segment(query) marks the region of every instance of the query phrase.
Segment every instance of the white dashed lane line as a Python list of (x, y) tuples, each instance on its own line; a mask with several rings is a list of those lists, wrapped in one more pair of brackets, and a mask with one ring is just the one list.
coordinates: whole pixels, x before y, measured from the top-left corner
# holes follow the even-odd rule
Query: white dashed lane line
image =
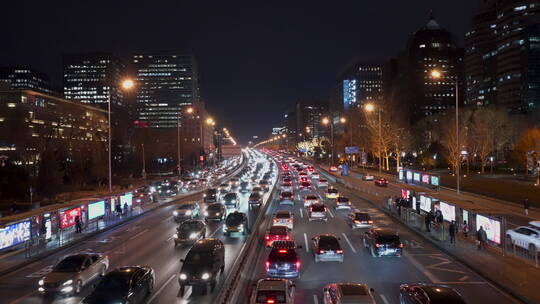
[(306, 252), (309, 253), (309, 249), (308, 242), (307, 234), (305, 233), (304, 232), (305, 247)]
[(357, 252), (353, 245), (350, 241), (346, 234), (344, 233), (342, 233), (343, 236), (346, 241), (350, 247), (353, 252), (356, 253), (357, 253)]

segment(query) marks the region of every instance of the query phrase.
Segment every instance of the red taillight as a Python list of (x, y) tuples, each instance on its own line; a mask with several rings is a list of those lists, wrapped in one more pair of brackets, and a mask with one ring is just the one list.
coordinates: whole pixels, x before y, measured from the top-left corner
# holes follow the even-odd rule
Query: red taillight
[(327, 208), (324, 208), (325, 213), (327, 210)]
[(298, 271), (300, 268), (300, 261), (297, 261), (295, 264), (297, 268)]
[(284, 249), (281, 249), (277, 252), (282, 253), (287, 253), (288, 251)]
[(266, 264), (266, 269), (268, 272), (268, 270), (270, 266), (270, 262), (267, 261), (265, 264)]
[(378, 247), (382, 247), (382, 245), (378, 243), (375, 243), (375, 247), (380, 248)]
[(287, 235), (285, 238), (285, 240), (290, 240), (290, 237)]
[(268, 235), (266, 235), (266, 240), (270, 240), (270, 236)]
[(319, 250), (319, 254), (323, 254), (326, 252), (323, 250)]
[(278, 222), (278, 219), (274, 219), (273, 221), (276, 222)]
[(399, 248), (403, 248), (404, 247), (403, 243), (400, 243), (398, 246)]
[(371, 224), (374, 222), (371, 220), (369, 220), (368, 223)]
[(269, 303), (274, 303), (276, 302), (272, 299), (268, 299), (267, 302), (267, 303), (271, 304)]
[(343, 253), (343, 250), (337, 250), (336, 253), (341, 254)]
[(362, 223), (358, 220), (354, 220), (354, 223), (358, 224)]

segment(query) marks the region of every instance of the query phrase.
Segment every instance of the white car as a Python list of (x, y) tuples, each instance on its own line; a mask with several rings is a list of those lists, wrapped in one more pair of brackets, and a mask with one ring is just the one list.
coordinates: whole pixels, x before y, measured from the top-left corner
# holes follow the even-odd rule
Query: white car
[(287, 227), (292, 230), (294, 225), (294, 217), (292, 213), (290, 211), (280, 210), (275, 213), (272, 221), (272, 225), (286, 226)]
[(327, 222), (327, 209), (325, 205), (320, 203), (315, 203), (317, 204), (312, 204), (308, 209), (308, 220), (311, 221), (315, 220), (319, 220)]
[(319, 173), (315, 172), (314, 171), (311, 175), (311, 178), (314, 179), (319, 179), (320, 177)]
[(532, 221), (528, 223), (532, 226), (521, 226), (514, 229), (509, 229), (506, 233), (507, 243), (529, 250), (531, 254), (535, 254), (538, 251), (540, 251), (540, 221)]
[(312, 194), (309, 194), (304, 197), (304, 207), (309, 207), (313, 204), (320, 203), (320, 199), (316, 195)]
[(370, 289), (366, 284), (344, 283), (335, 283), (324, 286), (323, 292), (324, 304), (338, 304), (353, 303), (372, 304), (376, 303), (373, 296), (373, 289)]
[(328, 185), (329, 185), (327, 180), (325, 179), (319, 179), (317, 182), (317, 187), (322, 188), (328, 187)]
[(370, 174), (364, 174), (366, 175), (362, 175), (362, 180), (367, 181), (372, 181), (374, 180), (374, 176)]
[(291, 280), (274, 278), (267, 278), (265, 279), (260, 279), (255, 285), (255, 289), (250, 300), (249, 304), (262, 304), (273, 303), (294, 304), (294, 296), (295, 284), (293, 284)]

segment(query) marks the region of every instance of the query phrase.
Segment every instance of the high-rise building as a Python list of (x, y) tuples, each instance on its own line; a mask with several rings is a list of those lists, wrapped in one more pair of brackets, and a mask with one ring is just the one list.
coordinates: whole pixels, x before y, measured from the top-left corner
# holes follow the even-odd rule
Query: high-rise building
[(338, 101), (342, 109), (346, 111), (359, 107), (365, 102), (368, 101), (378, 100), (382, 98), (383, 79), (383, 73), (382, 65), (371, 63), (367, 63), (359, 61), (355, 61), (354, 63), (347, 66), (341, 73), (338, 79)]
[(513, 113), (523, 113), (531, 111), (539, 106), (540, 90), (540, 6), (537, 1), (531, 0), (520, 1), (504, 0), (483, 0), (478, 12), (474, 17), (472, 27), (466, 34), (466, 54), (465, 58), (467, 89), (466, 104), (479, 106), (493, 104), (501, 106)]
[(124, 105), (124, 95), (120, 87), (122, 79), (125, 75), (125, 67), (120, 59), (111, 54), (105, 53), (90, 53), (88, 54), (73, 54), (63, 56), (63, 94), (65, 99), (72, 100), (76, 100), (83, 103), (97, 106), (103, 109), (107, 109), (107, 105), (110, 96), (111, 105)]
[[(392, 59), (386, 64), (384, 74), (384, 102), (393, 104), (392, 109), (398, 109), (409, 116), (411, 122), (426, 116), (455, 107), (455, 82), (459, 82), (459, 90), (463, 91), (462, 76), (463, 49), (456, 47), (450, 33), (439, 25), (432, 17), (428, 23), (413, 34), (409, 41), (406, 49), (399, 54), (396, 58)], [(439, 79), (433, 79), (430, 72), (434, 70), (438, 70), (443, 76)]]
[(179, 111), (181, 107), (192, 104), (199, 100), (198, 70), (194, 57), (189, 55), (169, 54), (161, 54), (146, 54), (133, 56), (133, 65), (136, 70), (137, 86), (137, 109), (138, 115), (136, 123), (138, 126), (154, 128), (177, 128)]
[(328, 114), (328, 110), (326, 106), (324, 106), (322, 102), (311, 102), (301, 101), (296, 104), (297, 119), (298, 133), (303, 134), (302, 139), (308, 139), (321, 137), (327, 135), (326, 127), (322, 125), (322, 120), (324, 116)]
[(49, 77), (46, 75), (27, 68), (13, 67), (0, 67), (0, 83), (4, 83), (8, 87), (14, 90), (31, 90), (42, 93), (47, 94), (53, 94), (53, 90), (51, 88)]

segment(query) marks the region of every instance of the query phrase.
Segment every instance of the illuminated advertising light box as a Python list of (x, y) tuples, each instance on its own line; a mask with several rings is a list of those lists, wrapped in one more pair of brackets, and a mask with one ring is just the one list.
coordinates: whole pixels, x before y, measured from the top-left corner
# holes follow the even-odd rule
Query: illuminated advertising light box
[(412, 172), (411, 171), (407, 171), (407, 181), (411, 181), (412, 179)]
[(430, 212), (432, 208), (431, 207), (431, 199), (432, 198), (422, 195), (420, 197), (420, 209), (426, 212)]
[(439, 177), (437, 176), (432, 176), (430, 177), (431, 179), (431, 185), (435, 186), (439, 186)]
[(426, 174), (422, 174), (421, 179), (423, 184), (424, 183), (429, 184), (430, 182), (430, 175)]
[(403, 170), (399, 170), (399, 180), (403, 180), (404, 178), (404, 174)]
[(88, 205), (88, 219), (91, 220), (105, 215), (105, 201), (100, 201), (89, 204)]
[(443, 219), (447, 221), (455, 221), (455, 206), (451, 205), (441, 201), (440, 204), (440, 210), (443, 216)]
[(476, 230), (480, 230), (479, 229), (481, 225), (486, 232), (488, 240), (489, 240), (497, 244), (501, 244), (501, 222), (481, 215), (476, 215)]
[(132, 201), (133, 197), (132, 193), (127, 193), (121, 196), (120, 197), (120, 201), (122, 208), (123, 208), (126, 203), (127, 205), (128, 206), (132, 206)]
[(420, 182), (420, 175), (421, 177), (420, 173), (414, 172), (413, 174), (413, 178), (415, 182)]
[(30, 225), (31, 227), (30, 221), (26, 221), (13, 224), (9, 225), (4, 228), (0, 228), (0, 250), (6, 248), (19, 244), (25, 241), (30, 239)]
[(410, 193), (410, 191), (406, 189), (402, 189), (401, 192), (401, 197), (405, 199), (407, 199), (409, 197)]
[(76, 216), (77, 216), (81, 217), (81, 209), (82, 208), (79, 207), (71, 209), (62, 212), (60, 215), (60, 226), (62, 229), (65, 228), (75, 225), (75, 220)]

